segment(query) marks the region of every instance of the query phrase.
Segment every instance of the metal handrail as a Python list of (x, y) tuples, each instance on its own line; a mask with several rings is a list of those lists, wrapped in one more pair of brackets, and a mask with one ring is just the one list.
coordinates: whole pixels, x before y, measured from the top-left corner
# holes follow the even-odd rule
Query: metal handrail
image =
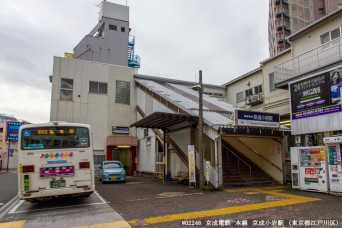
[(250, 171), (249, 172), (249, 180), (251, 180), (251, 166), (237, 155), (231, 150), (225, 146), (223, 144), (222, 147), (223, 147), (229, 152), (235, 156), (238, 160), (238, 171), (240, 175), (240, 162), (239, 162), (240, 160), (248, 166)]
[(299, 75), (301, 75), (336, 62), (340, 61), (342, 58), (342, 38), (340, 37), (303, 53), (285, 61), (273, 67), (274, 70), (275, 84), (280, 83), (293, 78)]

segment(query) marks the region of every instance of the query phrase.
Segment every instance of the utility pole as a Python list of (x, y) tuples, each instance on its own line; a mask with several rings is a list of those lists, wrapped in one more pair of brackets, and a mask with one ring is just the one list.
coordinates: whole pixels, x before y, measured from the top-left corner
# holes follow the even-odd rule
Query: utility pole
[(200, 189), (204, 188), (203, 187), (204, 179), (204, 160), (203, 155), (204, 157), (203, 150), (203, 90), (204, 90), (202, 82), (202, 72), (200, 69), (199, 74), (199, 115), (198, 134), (198, 143), (199, 143), (198, 147), (200, 159), (199, 160), (200, 180)]
[(11, 143), (10, 145), (11, 141), (12, 140), (9, 140), (9, 144), (7, 152), (7, 174), (9, 171), (9, 164), (10, 154), (11, 148), (10, 147)]

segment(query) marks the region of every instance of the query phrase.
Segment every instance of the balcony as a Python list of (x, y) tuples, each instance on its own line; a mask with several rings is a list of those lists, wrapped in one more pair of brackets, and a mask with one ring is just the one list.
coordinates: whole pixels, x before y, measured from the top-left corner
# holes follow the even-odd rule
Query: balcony
[(276, 18), (285, 18), (289, 19), (289, 10), (285, 8), (278, 8), (276, 11)]
[(282, 31), (283, 30), (289, 33), (287, 34), (290, 34), (291, 30), (290, 31), (290, 26), (286, 24), (279, 23), (278, 25), (277, 23), (277, 31)]
[(337, 62), (342, 60), (342, 37), (339, 38), (318, 47), (305, 53), (288, 60), (274, 67), (274, 80), (275, 84), (278, 84), (277, 87), (287, 85), (288, 81), (296, 77), (304, 74), (321, 68)]
[(289, 5), (288, 0), (275, 0), (275, 4), (277, 5), (284, 4), (288, 5), (288, 3)]

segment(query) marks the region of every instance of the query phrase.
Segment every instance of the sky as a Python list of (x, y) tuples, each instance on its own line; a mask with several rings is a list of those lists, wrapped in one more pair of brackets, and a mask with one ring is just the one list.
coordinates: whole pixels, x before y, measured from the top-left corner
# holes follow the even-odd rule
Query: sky
[[(189, 81), (196, 81), (200, 69), (203, 73), (203, 82), (208, 84), (221, 85), (234, 79), (259, 67), (261, 62), (269, 57), (268, 48), (268, 0), (107, 0), (115, 3), (129, 6), (131, 35), (135, 35), (135, 54), (139, 55), (141, 59), (139, 74)], [(64, 52), (73, 52), (73, 48), (93, 29), (98, 22), (98, 17), (100, 0), (1, 0), (0, 15), (0, 113), (12, 115), (18, 119), (36, 123), (46, 122), (50, 121), (51, 85), (49, 78), (53, 69), (53, 56), (64, 56)]]

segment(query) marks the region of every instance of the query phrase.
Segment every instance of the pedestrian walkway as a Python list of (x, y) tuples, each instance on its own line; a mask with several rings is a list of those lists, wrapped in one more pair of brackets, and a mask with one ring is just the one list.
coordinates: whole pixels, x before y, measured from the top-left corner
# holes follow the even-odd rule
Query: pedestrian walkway
[(342, 220), (342, 214), (339, 212), (342, 208), (342, 198), (322, 193), (301, 191), (292, 189), (287, 186), (280, 186), (249, 188), (226, 189), (225, 191), (202, 191), (198, 189), (190, 189), (187, 185), (177, 184), (163, 183), (146, 178), (133, 177), (126, 185), (99, 185), (97, 189), (105, 199), (109, 201), (111, 206), (133, 227), (181, 227), (185, 226), (202, 227), (213, 227), (217, 226), (234, 227), (296, 227), (300, 224), (309, 222), (316, 225), (316, 227), (336, 227)]

